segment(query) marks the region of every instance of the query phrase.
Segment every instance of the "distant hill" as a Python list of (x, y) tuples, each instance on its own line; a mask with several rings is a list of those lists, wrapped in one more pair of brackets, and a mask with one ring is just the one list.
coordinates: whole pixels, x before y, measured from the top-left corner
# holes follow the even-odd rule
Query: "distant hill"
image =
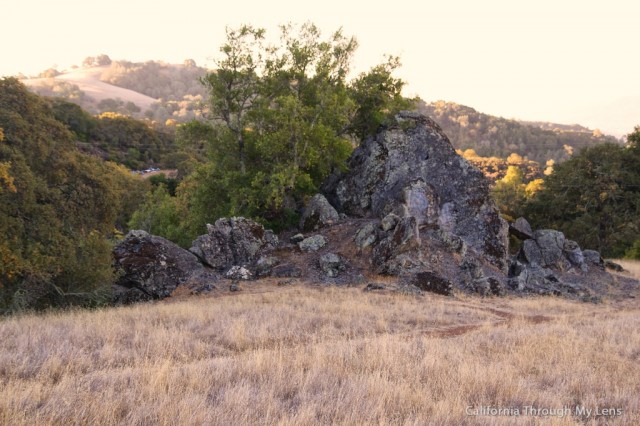
[(150, 109), (152, 104), (159, 100), (144, 94), (102, 81), (101, 76), (110, 69), (109, 65), (84, 69), (78, 69), (48, 78), (32, 78), (21, 81), (32, 90), (40, 94), (50, 96), (59, 96), (79, 103), (84, 109), (94, 112), (100, 112), (100, 103), (110, 99), (115, 100), (120, 99), (123, 103), (133, 103), (138, 109), (129, 107), (132, 114)]
[(191, 60), (186, 60), (184, 64), (167, 64), (163, 62), (150, 61), (142, 63), (137, 63), (126, 61), (112, 61), (107, 57), (106, 63), (99, 65), (90, 63), (82, 69), (77, 67), (70, 71), (60, 72), (53, 69), (45, 71), (37, 78), (28, 78), (21, 81), (33, 91), (44, 96), (59, 97), (77, 104), (86, 110), (94, 114), (105, 112), (116, 112), (138, 118), (147, 118), (162, 123), (170, 119), (177, 121), (188, 121), (198, 116), (206, 91), (198, 80), (208, 72), (205, 68), (199, 67)]
[(470, 107), (450, 102), (441, 101), (429, 103), (419, 101), (416, 106), (419, 111), (431, 117), (441, 126), (456, 148), (462, 150), (473, 149), (479, 156), (507, 158), (510, 154), (515, 153), (544, 165), (549, 160), (560, 162), (565, 160), (580, 149), (606, 142), (620, 142), (615, 137), (604, 135), (597, 131), (593, 131), (581, 126), (539, 122), (521, 122), (481, 113)]

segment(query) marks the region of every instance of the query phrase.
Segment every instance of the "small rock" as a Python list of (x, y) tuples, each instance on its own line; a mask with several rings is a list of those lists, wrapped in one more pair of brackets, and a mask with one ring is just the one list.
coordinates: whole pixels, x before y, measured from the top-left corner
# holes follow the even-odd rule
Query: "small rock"
[(387, 232), (395, 228), (396, 226), (400, 221), (400, 217), (395, 214), (391, 213), (390, 213), (383, 218), (380, 225), (383, 231)]
[(258, 259), (255, 267), (257, 276), (269, 276), (274, 266), (276, 266), (279, 262), (279, 258), (272, 256), (263, 256)]
[(369, 223), (364, 226), (356, 231), (355, 240), (356, 245), (359, 250), (361, 250), (372, 245), (377, 240), (376, 233), (376, 225), (373, 223)]
[(453, 284), (447, 279), (429, 271), (416, 273), (410, 280), (410, 284), (419, 288), (419, 289), (443, 295), (453, 295)]
[(282, 264), (274, 267), (271, 272), (271, 276), (275, 277), (284, 278), (298, 278), (302, 276), (302, 269), (296, 266), (289, 264)]
[(304, 239), (298, 243), (299, 248), (303, 251), (309, 252), (318, 250), (326, 245), (326, 239), (321, 235), (315, 235)]
[(231, 283), (229, 289), (231, 292), (235, 292), (240, 291), (240, 288), (238, 282), (235, 282), (235, 281)]
[(583, 252), (582, 253), (587, 263), (595, 266), (601, 269), (605, 269), (605, 265), (603, 260), (599, 252), (594, 250), (583, 250)]
[(382, 290), (386, 288), (385, 285), (384, 285), (380, 283), (370, 283), (362, 290), (367, 291), (369, 291)]
[(325, 197), (320, 194), (316, 194), (311, 199), (304, 210), (300, 223), (300, 228), (304, 231), (309, 231), (316, 230), (323, 227), (331, 225), (340, 219), (338, 213), (333, 206), (331, 206)]
[(527, 220), (520, 216), (517, 220), (509, 225), (509, 233), (519, 239), (522, 240), (533, 239), (533, 232), (531, 227)]
[(225, 277), (229, 279), (240, 280), (249, 280), (253, 278), (253, 274), (249, 270), (242, 266), (235, 265), (226, 272)]
[(333, 278), (338, 276), (340, 272), (345, 269), (344, 261), (337, 255), (333, 253), (326, 253), (320, 257), (319, 261), (319, 265), (323, 272), (329, 277)]
[(605, 260), (604, 262), (605, 268), (612, 270), (616, 272), (624, 272), (624, 268), (621, 265), (610, 260)]
[(305, 237), (304, 236), (302, 233), (297, 233), (299, 234), (294, 235), (290, 238), (290, 242), (294, 244), (298, 244), (299, 242), (303, 241)]

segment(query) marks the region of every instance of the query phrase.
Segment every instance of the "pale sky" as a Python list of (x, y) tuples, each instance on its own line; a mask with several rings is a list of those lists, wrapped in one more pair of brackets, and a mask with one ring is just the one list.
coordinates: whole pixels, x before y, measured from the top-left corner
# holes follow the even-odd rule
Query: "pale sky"
[(355, 35), (360, 45), (354, 61), (355, 71), (362, 71), (380, 62), (385, 53), (400, 55), (403, 65), (398, 75), (408, 83), (404, 94), (419, 96), (427, 101), (442, 99), (468, 105), (482, 112), (512, 118), (582, 124), (618, 135), (629, 133), (640, 123), (640, 40), (640, 0), (542, 0), (525, 2), (516, 0), (465, 0), (358, 2), (327, 0), (306, 3), (299, 0), (227, 1), (223, 2), (187, 0), (165, 2), (158, 0), (0, 0), (0, 75), (36, 74), (50, 67), (64, 68), (80, 64), (85, 57), (105, 53), (114, 60), (125, 59), (133, 61), (159, 60), (178, 64), (191, 57), (200, 65), (212, 66), (212, 60), (224, 38), (224, 27), (248, 23), (265, 28), (271, 36), (276, 37), (278, 23), (312, 21), (328, 34), (341, 26), (347, 35)]

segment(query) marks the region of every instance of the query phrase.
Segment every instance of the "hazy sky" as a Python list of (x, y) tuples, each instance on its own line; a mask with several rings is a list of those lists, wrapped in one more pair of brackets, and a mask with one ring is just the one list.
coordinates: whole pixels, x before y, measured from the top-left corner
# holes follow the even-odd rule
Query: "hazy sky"
[(398, 75), (407, 81), (406, 95), (418, 95), (428, 101), (442, 99), (468, 105), (480, 111), (511, 118), (583, 124), (618, 134), (629, 133), (640, 120), (640, 8), (640, 0), (543, 0), (526, 2), (515, 0), (464, 0), (360, 2), (331, 0), (310, 2), (287, 0), (222, 2), (187, 0), (168, 2), (153, 0), (0, 0), (0, 75), (35, 74), (54, 65), (61, 69), (81, 62), (85, 57), (105, 53), (113, 59), (156, 60), (180, 63), (191, 57), (200, 65), (209, 65), (224, 37), (224, 27), (248, 23), (265, 28), (274, 37), (279, 23), (313, 21), (327, 34), (341, 26), (346, 34), (356, 36), (360, 45), (355, 60), (356, 71), (364, 70), (380, 62), (384, 53), (401, 55), (403, 66)]

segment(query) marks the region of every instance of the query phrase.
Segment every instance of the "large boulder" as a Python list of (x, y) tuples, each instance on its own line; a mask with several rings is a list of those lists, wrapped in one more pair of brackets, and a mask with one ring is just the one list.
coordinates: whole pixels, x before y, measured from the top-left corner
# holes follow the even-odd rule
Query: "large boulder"
[(173, 243), (161, 237), (151, 235), (144, 231), (138, 230), (132, 230), (113, 250), (114, 266), (118, 274), (118, 278), (113, 287), (113, 302), (118, 303), (130, 303), (140, 301), (166, 298), (180, 285), (186, 284), (192, 287), (198, 286), (202, 287), (213, 288), (212, 283), (216, 281), (216, 275), (210, 270), (202, 265), (196, 256)]
[(521, 217), (509, 225), (509, 233), (517, 238), (521, 240), (525, 240), (533, 238), (533, 232), (531, 227), (528, 221), (525, 218)]
[(489, 194), (489, 183), (482, 173), (457, 154), (446, 136), (437, 124), (425, 116), (411, 112), (402, 112), (396, 116), (397, 123), (381, 130), (377, 135), (366, 140), (350, 157), (347, 173), (326, 179), (322, 189), (328, 200), (341, 213), (358, 217), (376, 217), (381, 219), (392, 213), (402, 218), (413, 217), (418, 229), (438, 229), (458, 236), (484, 260), (506, 272), (507, 267), (508, 225), (501, 217)]
[(333, 224), (339, 220), (339, 215), (333, 206), (331, 206), (325, 197), (321, 194), (316, 194), (311, 199), (305, 208), (300, 223), (300, 228), (304, 231), (313, 231)]
[(265, 230), (263, 226), (249, 219), (241, 217), (219, 218), (214, 225), (207, 224), (207, 234), (197, 237), (189, 250), (205, 263), (216, 270), (223, 271), (237, 265), (242, 266), (253, 264), (259, 259), (261, 254), (277, 246), (278, 239), (271, 231)]

